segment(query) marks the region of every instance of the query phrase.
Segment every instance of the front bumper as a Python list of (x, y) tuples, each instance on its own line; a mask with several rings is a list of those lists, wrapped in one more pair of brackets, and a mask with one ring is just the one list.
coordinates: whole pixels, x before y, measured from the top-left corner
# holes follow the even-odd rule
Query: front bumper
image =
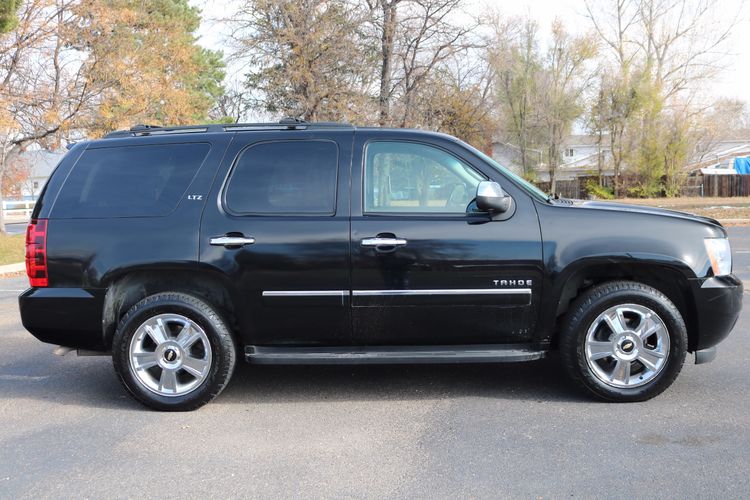
[(714, 277), (691, 280), (695, 304), (695, 308), (698, 325), (697, 332), (697, 339), (690, 343), (690, 351), (697, 351), (712, 348), (727, 337), (736, 323), (742, 308), (743, 284), (741, 280), (734, 275), (719, 277)]
[(30, 333), (43, 342), (69, 347), (96, 350), (104, 350), (102, 328), (102, 315), (105, 290), (77, 288), (30, 288), (19, 296), (20, 313), (23, 325)]

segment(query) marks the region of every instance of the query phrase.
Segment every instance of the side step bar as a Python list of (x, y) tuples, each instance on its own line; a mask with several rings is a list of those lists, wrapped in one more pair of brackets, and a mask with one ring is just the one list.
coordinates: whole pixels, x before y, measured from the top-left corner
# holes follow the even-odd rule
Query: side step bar
[(366, 347), (353, 346), (349, 347), (279, 347), (245, 346), (246, 360), (251, 363), (260, 364), (411, 364), (419, 363), (430, 364), (455, 363), (492, 363), (528, 361), (540, 359), (545, 356), (546, 351), (532, 349), (529, 345), (515, 345), (502, 346), (492, 345), (450, 346), (388, 346)]

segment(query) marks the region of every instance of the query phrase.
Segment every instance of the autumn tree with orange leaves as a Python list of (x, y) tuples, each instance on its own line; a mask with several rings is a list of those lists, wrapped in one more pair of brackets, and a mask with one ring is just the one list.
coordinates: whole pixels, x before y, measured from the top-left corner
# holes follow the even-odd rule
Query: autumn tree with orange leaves
[[(222, 54), (198, 46), (194, 34), (200, 24), (200, 13), (185, 0), (26, 0), (1, 10), (1, 25), (6, 31), (0, 35), (0, 179), (10, 159), (33, 144), (49, 149), (56, 149), (70, 141), (99, 136), (115, 128), (129, 127), (137, 123), (182, 124), (205, 120), (211, 107), (222, 93), (221, 83), (224, 76)], [(5, 231), (0, 210), (0, 233)]]

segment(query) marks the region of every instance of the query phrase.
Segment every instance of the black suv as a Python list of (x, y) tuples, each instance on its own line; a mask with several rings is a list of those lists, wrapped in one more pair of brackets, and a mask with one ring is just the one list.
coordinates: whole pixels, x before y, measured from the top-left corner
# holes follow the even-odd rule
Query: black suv
[(127, 390), (142, 403), (161, 410), (195, 409), (217, 396), (228, 383), (239, 355), (254, 364), (527, 362), (558, 348), (568, 375), (596, 396), (611, 401), (643, 401), (664, 391), (678, 375), (688, 351), (695, 353), (697, 363), (713, 359), (716, 345), (729, 334), (740, 313), (743, 285), (731, 272), (731, 253), (726, 231), (716, 220), (676, 212), (601, 202), (552, 199), (472, 147), (452, 137), (436, 133), (290, 121), (273, 124), (208, 125), (168, 128), (140, 126), (74, 145), (55, 170), (37, 204), (27, 233), (27, 266), (31, 287), (19, 297), (23, 326), (41, 341), (91, 351), (112, 352), (115, 370)]

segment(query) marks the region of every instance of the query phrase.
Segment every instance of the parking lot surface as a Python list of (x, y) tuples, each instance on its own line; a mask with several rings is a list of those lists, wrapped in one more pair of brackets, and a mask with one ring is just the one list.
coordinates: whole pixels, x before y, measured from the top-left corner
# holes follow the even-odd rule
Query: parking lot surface
[[(157, 496), (167, 498), (202, 495), (240, 497), (479, 497), (746, 498), (750, 489), (750, 374), (748, 367), (750, 315), (749, 301), (732, 335), (720, 347), (714, 363), (696, 366), (689, 357), (680, 377), (668, 391), (650, 402), (631, 404), (596, 403), (567, 383), (557, 357), (524, 364), (449, 366), (274, 367), (240, 364), (227, 390), (210, 405), (191, 413), (158, 413), (139, 406), (118, 384), (108, 357), (53, 356), (53, 347), (36, 341), (20, 324), (16, 295), (26, 286), (25, 278), (0, 279), (0, 498)], [(730, 228), (737, 275), (750, 282), (750, 228)]]

